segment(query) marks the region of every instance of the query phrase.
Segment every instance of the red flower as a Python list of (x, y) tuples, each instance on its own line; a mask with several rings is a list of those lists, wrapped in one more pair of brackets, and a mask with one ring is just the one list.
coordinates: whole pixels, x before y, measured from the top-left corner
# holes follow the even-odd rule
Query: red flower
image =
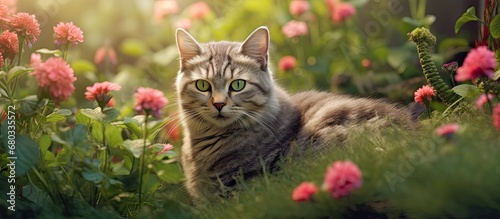
[(493, 94), (489, 93), (487, 95), (485, 94), (481, 94), (477, 100), (476, 101), (476, 105), (477, 109), (482, 109), (485, 103), (490, 102), (487, 100), (492, 100), (494, 96)]
[(364, 59), (361, 61), (361, 65), (366, 68), (369, 68), (371, 65), (371, 61), (368, 59)]
[(100, 83), (95, 83), (91, 88), (90, 86), (86, 88), (85, 97), (88, 100), (93, 101), (97, 101), (99, 106), (102, 107), (106, 106), (110, 101), (112, 97), (109, 93), (110, 91), (114, 90), (116, 91), (121, 89), (121, 86), (115, 83), (111, 83), (107, 81)]
[(19, 51), (18, 38), (16, 34), (7, 30), (3, 32), (0, 36), (0, 52), (3, 56), (5, 59), (14, 60)]
[(203, 19), (207, 17), (210, 12), (210, 10), (209, 6), (204, 2), (202, 0), (191, 5), (189, 9), (190, 18), (193, 19)]
[(454, 123), (449, 123), (451, 124), (446, 124), (442, 125), (435, 130), (436, 134), (440, 136), (447, 137), (451, 136), (452, 135), (458, 130), (459, 126), (458, 124)]
[(463, 65), (457, 69), (455, 77), (455, 81), (461, 81), (472, 80), (484, 76), (492, 78), (494, 74), (494, 70), (497, 65), (494, 52), (490, 50), (485, 46), (480, 46), (470, 51), (464, 61)]
[(304, 0), (292, 0), (290, 3), (289, 9), (291, 14), (295, 16), (299, 16), (309, 10), (310, 6), (308, 1)]
[(305, 35), (308, 33), (308, 28), (306, 23), (302, 21), (297, 21), (293, 20), (288, 22), (282, 27), (282, 32), (288, 37), (290, 38)]
[(14, 15), (11, 19), (10, 25), (12, 30), (13, 30), (19, 35), (24, 38), (29, 47), (30, 45), (36, 42), (37, 38), (40, 34), (40, 29), (39, 24), (34, 15), (23, 12), (19, 12)]
[(292, 199), (297, 202), (307, 201), (310, 200), (312, 195), (318, 192), (318, 189), (314, 183), (308, 182), (303, 182), (293, 190), (292, 195)]
[(496, 107), (494, 107), (492, 116), (493, 124), (497, 129), (498, 130), (500, 131), (500, 104), (497, 104)]
[(154, 21), (159, 22), (166, 16), (168, 15), (177, 13), (179, 11), (179, 7), (177, 1), (175, 0), (159, 0), (154, 2), (153, 11), (153, 15)]
[(424, 105), (425, 105), (425, 100), (430, 101), (431, 101), (433, 96), (436, 96), (436, 93), (433, 87), (429, 85), (424, 85), (423, 87), (418, 89), (414, 94), (414, 100), (416, 103), (420, 103)]
[(73, 70), (62, 58), (58, 57), (53, 57), (44, 62), (40, 63), (34, 67), (34, 71), (31, 75), (35, 76), (39, 87), (43, 89), (46, 88), (54, 100), (57, 106), (61, 100), (67, 100), (70, 95), (72, 94), (75, 89), (73, 82), (76, 81)]
[(55, 39), (54, 43), (57, 45), (66, 44), (71, 44), (75, 45), (82, 42), (84, 38), (83, 33), (79, 27), (75, 26), (72, 22), (66, 23), (60, 22), (60, 23), (56, 25), (53, 29), (55, 33)]
[(326, 2), (332, 21), (336, 23), (340, 23), (343, 22), (354, 15), (355, 15), (356, 11), (355, 7), (349, 3), (344, 3), (340, 2), (337, 0), (326, 0)]
[(161, 113), (160, 114), (161, 109), (165, 107), (168, 102), (168, 101), (164, 96), (163, 92), (160, 91), (155, 89), (149, 88), (140, 87), (134, 95), (134, 97), (136, 100), (136, 104), (134, 109), (139, 112), (142, 111), (151, 112), (153, 116), (158, 117), (159, 117)]
[(296, 66), (296, 58), (292, 56), (284, 56), (279, 60), (278, 67), (280, 71), (286, 71), (294, 69)]
[(362, 175), (357, 165), (347, 159), (346, 161), (337, 161), (327, 168), (327, 170), (324, 181), (324, 187), (330, 194), (334, 198), (338, 198), (349, 195), (352, 191), (362, 186)]

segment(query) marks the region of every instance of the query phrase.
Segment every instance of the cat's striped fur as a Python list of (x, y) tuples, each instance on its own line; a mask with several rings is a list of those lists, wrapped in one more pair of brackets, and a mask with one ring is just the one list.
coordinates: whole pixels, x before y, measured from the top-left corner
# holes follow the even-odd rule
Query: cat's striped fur
[[(394, 105), (377, 100), (355, 98), (323, 92), (309, 91), (290, 96), (274, 82), (268, 63), (269, 34), (267, 28), (259, 27), (243, 43), (227, 42), (213, 42), (201, 44), (180, 28), (176, 34), (181, 60), (181, 64), (176, 83), (184, 135), (181, 161), (187, 179), (186, 186), (189, 192), (195, 197), (200, 197), (202, 193), (212, 194), (220, 185), (231, 186), (235, 184), (238, 177), (248, 178), (256, 175), (264, 169), (273, 169), (279, 158), (288, 153), (292, 142), (301, 148), (322, 146), (335, 141), (343, 142), (350, 127), (370, 123), (375, 129), (391, 122), (404, 125), (411, 124), (410, 114)], [(243, 90), (233, 90), (231, 83), (239, 79), (245, 80)]]

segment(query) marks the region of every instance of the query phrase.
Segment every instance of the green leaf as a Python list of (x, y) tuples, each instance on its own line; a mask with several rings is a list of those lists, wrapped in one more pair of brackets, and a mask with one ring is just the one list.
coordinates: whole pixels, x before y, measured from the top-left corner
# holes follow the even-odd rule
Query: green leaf
[(182, 171), (178, 164), (179, 163), (170, 163), (166, 164), (161, 162), (155, 162), (153, 166), (156, 173), (159, 178), (164, 181), (168, 183), (176, 184), (181, 182), (184, 180), (184, 176)]
[(475, 10), (475, 6), (471, 7), (459, 18), (457, 20), (454, 28), (456, 34), (464, 24), (470, 21), (481, 21), (476, 15)]
[(52, 142), (52, 141), (49, 135), (45, 134), (44, 134), (40, 136), (38, 140), (38, 145), (40, 146), (40, 150), (43, 151), (47, 151), (50, 146)]
[(469, 84), (462, 84), (452, 88), (453, 91), (459, 95), (463, 97), (473, 98), (480, 94), (480, 90), (476, 86)]
[(135, 158), (139, 158), (142, 154), (143, 150), (143, 147), (148, 146), (150, 145), (149, 141), (146, 141), (146, 145), (144, 145), (144, 139), (137, 139), (135, 140), (125, 140), (123, 143), (124, 147), (130, 152), (132, 153), (132, 154)]
[(15, 161), (16, 163), (15, 167), (16, 171), (16, 176), (22, 176), (28, 172), (38, 161), (39, 157), (39, 149), (37, 144), (29, 137), (24, 135), (16, 136), (16, 144), (15, 157), (18, 157)]
[(98, 107), (94, 109), (81, 109), (80, 112), (84, 115), (93, 120), (99, 121), (103, 121), (105, 117), (105, 116), (101, 111), (100, 107)]
[(60, 57), (62, 55), (62, 51), (60, 50), (50, 50), (46, 48), (44, 48), (36, 50), (36, 53), (51, 55), (55, 56), (56, 57)]
[(73, 147), (76, 147), (83, 150), (84, 151), (88, 151), (90, 150), (90, 146), (87, 141), (87, 136), (88, 132), (86, 126), (81, 124), (76, 124), (73, 128), (67, 131), (62, 134), (62, 139), (69, 145)]
[(498, 70), (494, 72), (493, 80), (495, 80), (495, 81), (499, 79), (500, 79), (500, 70)]
[(47, 102), (45, 99), (40, 101), (36, 95), (31, 95), (22, 99), (17, 102), (19, 105), (19, 110), (21, 114), (27, 116), (31, 116), (37, 113)]
[(129, 38), (124, 40), (120, 47), (120, 49), (122, 53), (127, 55), (137, 57), (141, 56), (145, 54), (147, 50), (147, 47), (143, 40), (131, 38)]
[(155, 63), (162, 66), (166, 66), (172, 62), (173, 61), (177, 59), (178, 55), (178, 50), (176, 46), (174, 45), (173, 45), (166, 48), (155, 53), (152, 58)]
[(490, 23), (489, 28), (491, 36), (496, 39), (499, 38), (500, 38), (500, 16), (497, 14)]
[(87, 60), (83, 59), (77, 59), (71, 62), (71, 67), (74, 71), (76, 74), (83, 73), (91, 72), (93, 73), (97, 71), (96, 68), (95, 64)]
[(106, 134), (106, 140), (107, 144), (111, 147), (116, 147), (123, 144), (123, 139), (121, 134), (122, 130), (122, 129), (112, 125), (106, 125), (105, 136)]
[(105, 174), (97, 168), (88, 167), (84, 167), (82, 173), (82, 177), (86, 180), (94, 183), (97, 184), (101, 182), (102, 182), (105, 177)]
[(6, 82), (9, 82), (17, 76), (30, 72), (34, 69), (30, 68), (27, 68), (22, 66), (14, 66), (8, 73), (8, 81)]
[(92, 124), (92, 119), (81, 112), (81, 110), (80, 110), (76, 113), (75, 120), (76, 118), (76, 123), (79, 124), (83, 124), (87, 126), (90, 126), (91, 122)]
[(107, 123), (114, 121), (120, 114), (121, 113), (117, 110), (113, 108), (106, 108), (103, 113), (104, 113), (105, 116), (103, 120), (106, 124)]
[(60, 114), (54, 113), (50, 113), (52, 114), (47, 115), (46, 120), (45, 122), (49, 123), (53, 122), (57, 122), (61, 121), (65, 119), (65, 116)]

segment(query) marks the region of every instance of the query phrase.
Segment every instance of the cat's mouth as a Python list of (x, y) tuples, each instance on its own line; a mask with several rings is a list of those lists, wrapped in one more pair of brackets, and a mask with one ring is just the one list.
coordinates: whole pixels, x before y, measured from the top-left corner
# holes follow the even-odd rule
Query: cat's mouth
[(227, 119), (227, 116), (225, 116), (220, 113), (218, 114), (213, 118), (222, 120)]

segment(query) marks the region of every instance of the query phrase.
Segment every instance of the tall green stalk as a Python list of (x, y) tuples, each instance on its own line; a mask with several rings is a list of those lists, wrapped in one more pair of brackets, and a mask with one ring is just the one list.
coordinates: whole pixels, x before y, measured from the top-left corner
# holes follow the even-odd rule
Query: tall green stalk
[(144, 132), (143, 140), (144, 138), (143, 145), (143, 150), (140, 158), (139, 177), (139, 209), (141, 205), (142, 207), (143, 199), (142, 192), (144, 174), (145, 162), (146, 157), (145, 154), (147, 153), (145, 153), (147, 145), (147, 137), (148, 131), (147, 133), (148, 123), (148, 119), (149, 113), (148, 115), (147, 109), (145, 115), (144, 129), (143, 134)]
[(415, 29), (408, 34), (409, 40), (414, 42), (416, 44), (420, 63), (422, 67), (425, 76), (428, 82), (436, 91), (438, 96), (443, 102), (449, 106), (458, 101), (462, 98), (452, 90), (450, 88), (443, 80), (440, 75), (434, 62), (432, 61), (431, 56), (433, 47), (436, 43), (436, 38), (427, 28), (421, 27)]

